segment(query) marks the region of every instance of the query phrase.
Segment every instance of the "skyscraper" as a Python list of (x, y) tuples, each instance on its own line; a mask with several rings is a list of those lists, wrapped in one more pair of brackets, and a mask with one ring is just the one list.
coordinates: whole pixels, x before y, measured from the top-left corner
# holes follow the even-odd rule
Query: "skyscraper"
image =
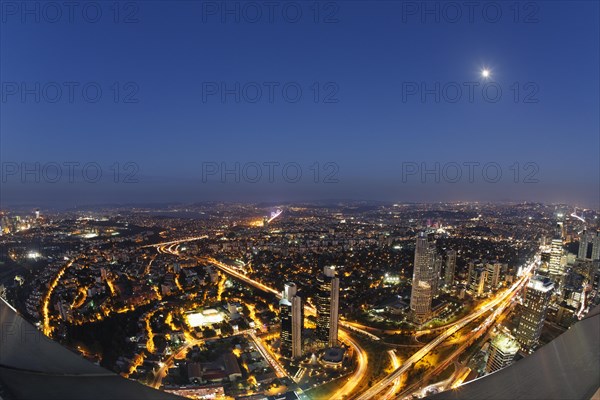
[(593, 261), (598, 260), (600, 260), (600, 230), (593, 235), (592, 242), (592, 253), (591, 258)]
[(432, 290), (432, 297), (434, 298), (438, 296), (441, 277), (442, 262), (442, 258), (438, 255), (436, 251), (435, 246), (430, 246), (430, 249), (429, 249), (433, 267), (431, 280)]
[(414, 261), (414, 266), (411, 295), (410, 307), (414, 323), (422, 324), (430, 318), (431, 314), (431, 306), (433, 295), (432, 280), (433, 276), (434, 262), (432, 255), (431, 246), (425, 232), (420, 232), (416, 239), (416, 243)]
[(473, 296), (482, 296), (485, 291), (486, 285), (485, 287), (487, 273), (485, 267), (481, 264), (476, 264), (470, 271), (468, 283), (468, 288)]
[(280, 311), (281, 331), (280, 335), (281, 343), (281, 353), (284, 357), (293, 358), (298, 358), (302, 356), (302, 340), (303, 318), (303, 310), (301, 297), (297, 296), (297, 288), (295, 284), (290, 282), (285, 284), (282, 298), (279, 303), (280, 307)]
[(532, 277), (526, 288), (526, 292), (520, 320), (516, 333), (516, 337), (525, 352), (531, 352), (538, 342), (544, 322), (552, 293), (554, 289), (554, 283), (548, 278), (537, 275)]
[(554, 282), (558, 284), (561, 280), (564, 273), (564, 268), (562, 264), (563, 247), (562, 230), (562, 224), (558, 223), (556, 228), (555, 235), (551, 242), (551, 246), (549, 268), (549, 273)]
[(511, 336), (500, 332), (492, 341), (490, 345), (490, 352), (486, 366), (486, 372), (491, 373), (506, 367), (513, 363), (515, 357), (519, 349), (519, 343)]
[(457, 251), (453, 250), (449, 250), (446, 254), (447, 258), (446, 257), (445, 270), (445, 285), (448, 289), (453, 285), (456, 266)]
[(295, 296), (292, 300), (292, 358), (296, 359), (302, 357), (303, 353), (302, 346), (302, 337), (304, 314), (303, 309), (304, 311), (302, 300), (300, 296)]
[(580, 259), (584, 259), (587, 257), (588, 241), (588, 235), (586, 230), (584, 229), (580, 235), (579, 247), (578, 252), (578, 258)]
[(498, 287), (500, 278), (500, 270), (502, 265), (499, 263), (486, 263), (485, 290), (487, 292), (491, 292), (495, 291)]
[(338, 342), (338, 323), (339, 301), (339, 279), (335, 274), (335, 267), (331, 266), (327, 266), (317, 279), (318, 285), (316, 300), (317, 306), (317, 317), (316, 338), (322, 345), (332, 347), (337, 346)]

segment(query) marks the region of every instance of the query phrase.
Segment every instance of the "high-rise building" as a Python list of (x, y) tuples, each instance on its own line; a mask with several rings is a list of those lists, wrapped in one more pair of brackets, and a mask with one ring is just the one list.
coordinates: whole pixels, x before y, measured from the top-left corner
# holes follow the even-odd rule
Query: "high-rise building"
[(470, 271), (468, 283), (468, 288), (473, 296), (481, 296), (484, 294), (485, 290), (486, 277), (487, 273), (485, 267), (481, 264), (477, 264), (479, 265), (474, 266)]
[(475, 262), (473, 261), (469, 261), (468, 265), (467, 278), (467, 289), (469, 285), (469, 281), (474, 268), (475, 268)]
[(522, 309), (522, 313), (516, 333), (516, 337), (525, 352), (531, 352), (538, 343), (546, 315), (552, 293), (554, 289), (554, 284), (551, 279), (542, 276), (536, 275), (529, 282), (526, 288), (526, 292)]
[(592, 239), (592, 253), (591, 258), (593, 261), (598, 260), (600, 260), (600, 231), (597, 232), (596, 231)]
[(454, 250), (448, 250), (446, 254), (445, 273), (444, 280), (446, 288), (450, 288), (453, 285), (456, 267), (457, 252)]
[(304, 309), (301, 297), (295, 296), (292, 300), (292, 358), (296, 359), (302, 357), (303, 353), (302, 346), (302, 333), (304, 326), (303, 322), (304, 320)]
[(434, 298), (438, 296), (441, 277), (442, 262), (442, 258), (438, 255), (436, 251), (435, 246), (430, 246), (429, 250), (433, 268), (431, 277), (432, 297)]
[(578, 257), (579, 259), (583, 259), (587, 258), (588, 242), (588, 235), (586, 230), (584, 229), (580, 235), (579, 242)]
[(280, 313), (281, 331), (280, 335), (281, 345), (281, 354), (285, 357), (297, 359), (302, 356), (302, 341), (303, 319), (303, 312), (302, 299), (297, 294), (297, 288), (295, 284), (290, 282), (285, 284), (282, 298), (279, 303), (280, 309)]
[(563, 250), (562, 225), (559, 223), (556, 228), (555, 235), (551, 242), (550, 258), (549, 267), (549, 274), (552, 279), (558, 284), (561, 280), (564, 273), (564, 267), (562, 262)]
[(511, 336), (504, 333), (499, 333), (492, 341), (490, 345), (490, 351), (486, 367), (486, 372), (491, 373), (506, 367), (513, 363), (515, 357), (520, 347), (518, 342)]
[(411, 295), (410, 307), (414, 323), (422, 324), (430, 318), (431, 314), (431, 306), (433, 295), (432, 280), (433, 276), (434, 262), (431, 249), (431, 245), (425, 232), (420, 232), (416, 239), (416, 243), (414, 261), (414, 266)]
[(485, 292), (491, 292), (495, 291), (498, 287), (500, 279), (500, 271), (503, 264), (497, 263), (486, 263)]
[(327, 266), (317, 279), (318, 286), (317, 293), (317, 317), (316, 338), (322, 345), (332, 347), (337, 346), (338, 342), (338, 324), (339, 302), (339, 279), (335, 273), (335, 267)]

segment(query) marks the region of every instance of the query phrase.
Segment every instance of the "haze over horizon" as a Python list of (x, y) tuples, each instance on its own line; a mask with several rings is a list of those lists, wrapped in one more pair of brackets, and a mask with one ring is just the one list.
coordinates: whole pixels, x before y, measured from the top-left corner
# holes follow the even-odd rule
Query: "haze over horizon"
[[(266, 8), (255, 21), (248, 10), (223, 14), (219, 2), (176, 2), (172, 8), (159, 1), (134, 3), (135, 9), (123, 4), (119, 14), (105, 4), (98, 22), (76, 12), (71, 23), (65, 10), (57, 23), (44, 14), (38, 19), (19, 10), (5, 9), (0, 30), (2, 97), (0, 107), (1, 206), (32, 204), (59, 206), (112, 203), (219, 200), (232, 201), (296, 201), (337, 198), (401, 201), (518, 201), (567, 202), (584, 207), (600, 208), (599, 34), (597, 2), (539, 2), (534, 10), (521, 3), (520, 13), (504, 4), (497, 20), (477, 9), (470, 22), (466, 9), (455, 22), (445, 10), (432, 15), (407, 7), (415, 2), (321, 2), (317, 11), (301, 1), (299, 19), (276, 11), (271, 22)], [(471, 182), (467, 163), (478, 162)], [(279, 163), (269, 179), (269, 162)], [(284, 175), (282, 167), (292, 165)]]

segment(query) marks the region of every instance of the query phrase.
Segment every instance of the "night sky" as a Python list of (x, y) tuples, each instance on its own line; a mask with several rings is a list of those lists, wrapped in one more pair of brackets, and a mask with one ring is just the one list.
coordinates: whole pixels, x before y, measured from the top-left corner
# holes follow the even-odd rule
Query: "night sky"
[[(76, 2), (75, 9), (43, 7), (45, 2), (27, 2), (33, 11), (22, 10), (25, 3), (1, 1), (1, 137), (2, 185), (0, 206), (67, 207), (86, 204), (216, 200), (269, 202), (338, 199), (401, 201), (567, 201), (583, 207), (600, 208), (599, 2), (593, 1), (480, 2), (471, 10), (462, 3), (428, 2), (424, 13), (422, 2), (363, 1), (266, 3), (260, 2), (141, 1), (137, 2)], [(221, 177), (222, 166), (233, 170), (237, 162), (240, 169)], [(423, 166), (433, 171), (437, 162), (440, 171), (421, 176)], [(487, 67), (491, 74), (486, 80), (480, 72)]]

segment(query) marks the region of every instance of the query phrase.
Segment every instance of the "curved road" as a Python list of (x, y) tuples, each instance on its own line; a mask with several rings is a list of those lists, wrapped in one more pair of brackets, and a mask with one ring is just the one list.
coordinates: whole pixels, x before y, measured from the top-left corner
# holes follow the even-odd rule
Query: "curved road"
[(355, 399), (358, 400), (364, 400), (375, 399), (384, 389), (393, 384), (395, 380), (401, 377), (401, 375), (441, 343), (472, 321), (480, 317), (497, 306), (500, 307), (493, 313), (498, 316), (504, 308), (508, 306), (513, 297), (527, 281), (531, 271), (535, 265), (535, 261), (529, 265), (524, 274), (511, 288), (501, 293), (471, 314), (458, 321), (450, 328), (420, 349), (405, 361), (402, 365), (389, 375), (371, 387)]
[[(353, 349), (357, 357), (357, 362), (358, 366), (345, 385), (336, 391), (330, 400), (338, 400), (346, 396), (351, 395), (356, 387), (365, 376), (367, 371), (368, 361), (368, 357), (365, 351), (350, 335), (347, 329), (340, 328), (339, 333), (341, 339), (349, 344)], [(266, 292), (274, 294), (278, 297), (281, 297), (281, 293), (274, 289), (250, 278), (228, 265), (221, 262), (211, 257), (206, 258), (199, 258), (199, 260), (207, 262), (214, 265), (226, 273), (248, 284)], [(169, 242), (152, 245), (159, 251), (165, 252), (177, 256), (181, 255), (177, 250), (173, 250), (172, 246), (182, 241), (173, 241)], [(379, 338), (371, 334), (356, 327), (348, 327), (351, 329), (357, 331), (375, 339), (379, 340)], [(316, 314), (316, 310), (313, 306), (305, 305), (304, 307), (307, 314), (312, 315)], [(196, 238), (185, 240), (185, 241), (196, 240)], [(341, 320), (339, 325), (345, 325)]]

